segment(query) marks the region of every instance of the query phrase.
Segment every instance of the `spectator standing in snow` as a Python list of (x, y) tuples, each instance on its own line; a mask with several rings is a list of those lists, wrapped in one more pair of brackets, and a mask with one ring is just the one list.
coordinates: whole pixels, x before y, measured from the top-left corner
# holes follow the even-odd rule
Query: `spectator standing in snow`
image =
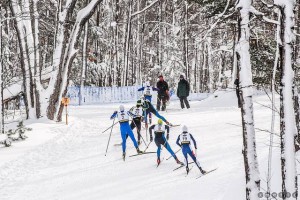
[(190, 86), (187, 80), (185, 80), (183, 75), (180, 75), (180, 80), (178, 84), (177, 92), (177, 96), (180, 100), (181, 107), (182, 109), (185, 108), (184, 103), (186, 106), (188, 110), (190, 107), (189, 103), (187, 99), (188, 95), (189, 97)]
[[(157, 111), (160, 111), (160, 107), (162, 111), (165, 111), (166, 107), (166, 103), (169, 99), (169, 88), (168, 84), (164, 79), (162, 75), (160, 75), (159, 78), (159, 80), (156, 85), (159, 91), (158, 90), (157, 103)], [(161, 101), (162, 103), (162, 108), (161, 105)]]

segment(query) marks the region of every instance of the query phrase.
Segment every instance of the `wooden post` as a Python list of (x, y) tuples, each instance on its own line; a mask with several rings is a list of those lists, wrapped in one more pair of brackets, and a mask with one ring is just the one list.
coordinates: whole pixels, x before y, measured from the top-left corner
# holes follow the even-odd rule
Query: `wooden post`
[(70, 98), (64, 97), (63, 97), (61, 102), (63, 102), (61, 103), (65, 106), (66, 114), (66, 125), (68, 125), (68, 112), (67, 108), (69, 103), (70, 103)]

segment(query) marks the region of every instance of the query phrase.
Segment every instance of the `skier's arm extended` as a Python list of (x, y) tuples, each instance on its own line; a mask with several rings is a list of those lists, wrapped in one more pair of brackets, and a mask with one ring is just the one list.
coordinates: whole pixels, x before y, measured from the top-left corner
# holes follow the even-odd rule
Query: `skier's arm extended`
[(144, 91), (144, 87), (142, 87), (137, 90), (139, 91)]
[(117, 115), (117, 111), (114, 111), (114, 112), (110, 118), (110, 119), (114, 119)]
[(176, 144), (181, 147), (180, 140), (180, 134), (177, 139)]
[(197, 149), (197, 145), (195, 140), (193, 136), (192, 135), (191, 133), (190, 135), (192, 140), (194, 144), (195, 149)]

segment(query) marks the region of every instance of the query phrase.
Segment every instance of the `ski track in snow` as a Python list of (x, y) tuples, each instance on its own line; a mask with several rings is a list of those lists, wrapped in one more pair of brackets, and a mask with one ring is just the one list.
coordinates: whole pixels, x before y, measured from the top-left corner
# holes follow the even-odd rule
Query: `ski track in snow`
[[(121, 157), (121, 146), (112, 145), (120, 142), (119, 124), (113, 128), (111, 141), (107, 156), (104, 156), (109, 132), (100, 133), (112, 124), (109, 118), (113, 111), (117, 109), (119, 105), (111, 104), (76, 107), (70, 107), (70, 126), (55, 126), (49, 130), (58, 133), (55, 137), (40, 145), (26, 152), (18, 158), (0, 166), (0, 200), (89, 200), (100, 199), (110, 200), (129, 199), (133, 200), (138, 199), (150, 200), (165, 199), (189, 199), (222, 200), (232, 199), (241, 200), (245, 197), (245, 187), (242, 151), (242, 139), (240, 111), (237, 107), (235, 92), (221, 94), (216, 98), (212, 98), (202, 102), (191, 101), (191, 110), (180, 110), (178, 101), (172, 102), (167, 112), (160, 112), (173, 124), (187, 124), (190, 132), (194, 135), (198, 146), (198, 158), (203, 168), (209, 170), (219, 167), (216, 171), (197, 179), (199, 172), (195, 167), (186, 178), (184, 168), (174, 171), (172, 170), (178, 166), (173, 159), (165, 160), (156, 169), (156, 154), (150, 154), (133, 157), (128, 156), (137, 153), (130, 139), (127, 140), (127, 155), (125, 163)], [(257, 128), (269, 129), (271, 123), (266, 123), (266, 118), (271, 119), (271, 110), (260, 105), (255, 105), (256, 109), (254, 113)], [(269, 134), (256, 132), (258, 155), (259, 160), (265, 160), (268, 152), (267, 141)], [(175, 127), (170, 129), (170, 144), (174, 152), (180, 148), (175, 143), (181, 127)], [(255, 100), (268, 104), (267, 98), (258, 96)], [(170, 154), (163, 148), (161, 157), (168, 158)], [(260, 166), (261, 176), (265, 176), (266, 166)], [(156, 147), (153, 142), (147, 151), (156, 151)], [(183, 162), (183, 157), (181, 151), (176, 154)], [(142, 130), (142, 136), (146, 139), (145, 130)], [(128, 109), (134, 103), (124, 105)], [(141, 151), (146, 147), (142, 144)]]

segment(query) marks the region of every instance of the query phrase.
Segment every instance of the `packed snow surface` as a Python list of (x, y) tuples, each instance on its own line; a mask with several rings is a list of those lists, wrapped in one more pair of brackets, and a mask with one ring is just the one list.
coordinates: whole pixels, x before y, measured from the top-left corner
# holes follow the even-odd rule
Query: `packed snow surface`
[[(101, 133), (113, 123), (109, 118), (113, 111), (118, 109), (119, 104), (109, 104), (69, 107), (69, 125), (42, 120), (26, 122), (28, 127), (32, 127), (33, 131), (27, 133), (28, 139), (24, 141), (15, 143), (9, 148), (0, 147), (0, 200), (97, 200), (101, 199), (110, 200), (140, 200), (154, 200), (161, 199), (174, 200), (191, 199), (214, 200), (245, 200), (245, 184), (242, 145), (241, 113), (237, 105), (235, 91), (222, 91), (214, 94), (202, 101), (190, 101), (191, 109), (181, 109), (178, 101), (172, 101), (166, 112), (159, 112), (174, 124), (186, 124), (196, 140), (198, 148), (197, 155), (204, 170), (219, 169), (198, 179), (195, 179), (201, 172), (194, 166), (187, 178), (184, 168), (173, 172), (177, 165), (173, 159), (166, 160), (170, 154), (163, 148), (161, 157), (165, 159), (157, 169), (156, 166), (156, 154), (150, 154), (133, 157), (128, 157), (136, 152), (130, 139), (127, 140), (127, 157), (125, 163), (122, 159), (121, 146), (114, 146), (121, 142), (119, 124), (112, 129), (111, 141), (106, 157), (105, 151), (110, 131)], [(271, 126), (271, 103), (266, 95), (261, 94), (254, 97), (254, 115), (256, 128), (269, 130)], [(261, 177), (262, 192), (266, 189), (267, 161), (269, 142), (269, 132), (256, 130), (257, 148)], [(274, 136), (275, 143), (273, 157), (272, 191), (280, 193), (280, 166), (278, 142), (278, 137)], [(179, 149), (175, 142), (180, 131), (180, 127), (171, 128), (169, 143), (175, 152)], [(152, 142), (148, 151), (156, 151), (156, 145)], [(134, 105), (134, 102), (124, 104), (127, 109)], [(142, 136), (146, 141), (146, 131), (143, 127)], [(182, 152), (177, 152), (179, 159), (183, 161)], [(145, 144), (141, 144), (141, 150), (145, 149)], [(275, 129), (278, 134), (278, 122)]]

